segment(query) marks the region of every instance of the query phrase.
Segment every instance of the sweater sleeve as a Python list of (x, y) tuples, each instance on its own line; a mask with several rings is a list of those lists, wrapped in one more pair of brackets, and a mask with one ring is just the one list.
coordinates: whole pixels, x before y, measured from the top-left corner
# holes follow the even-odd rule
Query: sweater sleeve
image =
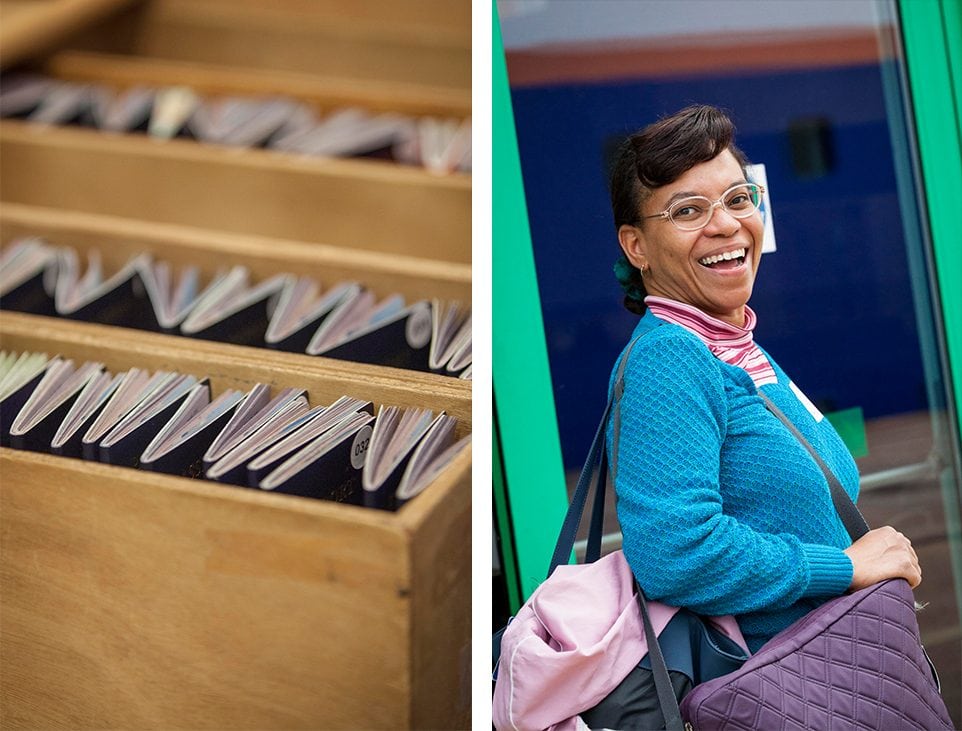
[[(806, 597), (840, 595), (849, 587), (853, 573), (849, 557), (837, 547), (803, 543), (792, 533), (761, 533), (723, 513), (719, 479), (721, 447), (726, 435), (727, 409), (724, 380), (713, 356), (694, 336), (660, 334), (644, 338), (633, 351), (625, 372), (625, 387), (621, 402), (621, 426), (615, 482), (625, 555), (644, 590), (653, 599), (713, 616), (785, 608)], [(609, 428), (609, 451), (613, 431)]]

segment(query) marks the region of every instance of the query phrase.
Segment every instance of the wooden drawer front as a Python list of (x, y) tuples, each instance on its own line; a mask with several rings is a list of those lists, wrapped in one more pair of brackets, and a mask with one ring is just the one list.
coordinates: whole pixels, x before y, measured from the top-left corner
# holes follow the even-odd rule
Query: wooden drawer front
[(185, 62), (259, 68), (357, 80), (373, 79), (399, 84), (471, 89), (471, 21), (469, 0), (445, 0), (431, 3), (382, 0), (376, 2), (270, 3), (200, 2), (193, 0), (149, 0), (98, 26), (74, 42), (75, 47)]
[(107, 369), (117, 371), (135, 367), (174, 371), (209, 377), (214, 396), (229, 388), (248, 390), (256, 383), (269, 383), (272, 387), (295, 386), (306, 388), (312, 404), (329, 403), (344, 395), (367, 399), (375, 403), (410, 407), (423, 406), (437, 411), (444, 410), (458, 419), (458, 435), (471, 431), (471, 383), (454, 378), (323, 358), (179, 337), (5, 311), (0, 322), (0, 333), (3, 350), (45, 352), (75, 359), (102, 362)]
[[(213, 489), (172, 487), (177, 478), (147, 477), (100, 465), (77, 465), (64, 459), (2, 450), (2, 570), (4, 633), (3, 727), (41, 728), (396, 728), (410, 694), (407, 641), (410, 630), (405, 538), (395, 530), (225, 499)], [(374, 690), (363, 702), (362, 687)]]
[(7, 119), (0, 126), (0, 197), (4, 201), (289, 239), (462, 263), (470, 262), (470, 181), (463, 178), (438, 178), (422, 171), (372, 162), (308, 159), (256, 150), (225, 150), (174, 139), (163, 143), (141, 137), (104, 135), (86, 129), (41, 127)]
[(161, 87), (181, 85), (190, 87), (202, 95), (272, 96), (277, 95), (292, 97), (316, 107), (321, 114), (343, 106), (357, 106), (371, 111), (392, 112), (414, 115), (466, 118), (471, 116), (471, 96), (469, 92), (441, 87), (404, 85), (376, 79), (359, 81), (327, 76), (319, 77), (305, 74), (255, 68), (243, 68), (83, 51), (61, 51), (45, 61), (42, 67), (44, 73), (63, 80), (101, 84), (116, 88), (126, 88), (142, 85)]

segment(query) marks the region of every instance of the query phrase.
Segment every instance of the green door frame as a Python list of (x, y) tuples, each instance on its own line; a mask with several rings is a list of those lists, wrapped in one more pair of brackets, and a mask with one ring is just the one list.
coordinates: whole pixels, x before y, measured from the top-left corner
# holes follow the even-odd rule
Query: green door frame
[[(493, 239), (492, 304), (494, 396), (499, 419), (500, 451), (494, 469), (502, 471), (504, 482), (494, 496), (502, 542), (512, 543), (521, 603), (542, 580), (567, 503), (567, 496), (544, 331), (503, 45), (496, 5), (493, 1), (492, 107), (493, 119)], [(949, 366), (948, 383), (955, 395), (958, 434), (962, 432), (962, 327), (962, 224), (957, 210), (962, 194), (962, 0), (897, 0), (920, 154)], [(518, 609), (513, 592), (511, 612)]]
[[(555, 538), (568, 504), (549, 365), (504, 52), (496, 4), (492, 2), (493, 11), (492, 86), (492, 214), (492, 375), (502, 464), (495, 463), (492, 471), (504, 474), (504, 488), (495, 491), (494, 502), (501, 532), (510, 524), (511, 536), (501, 535), (502, 544), (512, 541), (522, 602), (544, 579)], [(510, 511), (510, 521), (500, 517)], [(517, 603), (509, 608), (516, 612)]]
[[(939, 292), (951, 381), (957, 405), (962, 393), (962, 222), (959, 215), (959, 202), (962, 198), (962, 51), (962, 2), (958, 0), (899, 0), (901, 26), (926, 202), (923, 214), (927, 212)], [(962, 410), (956, 408), (957, 434), (962, 433)]]
[[(928, 222), (948, 369), (946, 387), (955, 412), (954, 436), (959, 447), (962, 430), (962, 310), (962, 224), (959, 220), (958, 203), (962, 194), (962, 37), (962, 0), (899, 0), (900, 21), (919, 158), (926, 203), (922, 210)], [(941, 476), (943, 502), (957, 605), (962, 619), (962, 526), (958, 483), (951, 467), (947, 465)]]

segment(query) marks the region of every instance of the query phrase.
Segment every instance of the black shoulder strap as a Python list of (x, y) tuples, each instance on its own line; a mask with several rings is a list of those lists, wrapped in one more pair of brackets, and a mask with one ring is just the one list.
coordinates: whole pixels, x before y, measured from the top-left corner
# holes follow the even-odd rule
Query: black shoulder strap
[(619, 361), (612, 393), (608, 400), (604, 413), (597, 429), (558, 537), (547, 575), (551, 575), (557, 566), (568, 562), (572, 552), (578, 528), (581, 522), (591, 484), (591, 479), (597, 466), (597, 481), (585, 562), (592, 562), (599, 557), (603, 526), (603, 516), (608, 470), (608, 464), (605, 446), (606, 429), (613, 406), (615, 410), (613, 456), (617, 456), (620, 421), (620, 401), (624, 388), (624, 372), (631, 352), (642, 336), (638, 336), (630, 342)]

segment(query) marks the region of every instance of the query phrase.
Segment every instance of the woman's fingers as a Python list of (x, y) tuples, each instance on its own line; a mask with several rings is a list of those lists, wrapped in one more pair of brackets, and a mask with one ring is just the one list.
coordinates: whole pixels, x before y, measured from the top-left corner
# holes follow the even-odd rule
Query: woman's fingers
[(890, 526), (885, 526), (869, 532), (853, 543), (845, 552), (853, 562), (853, 577), (850, 589), (857, 590), (890, 578), (904, 578), (913, 588), (921, 582), (921, 569), (918, 557), (908, 538)]

